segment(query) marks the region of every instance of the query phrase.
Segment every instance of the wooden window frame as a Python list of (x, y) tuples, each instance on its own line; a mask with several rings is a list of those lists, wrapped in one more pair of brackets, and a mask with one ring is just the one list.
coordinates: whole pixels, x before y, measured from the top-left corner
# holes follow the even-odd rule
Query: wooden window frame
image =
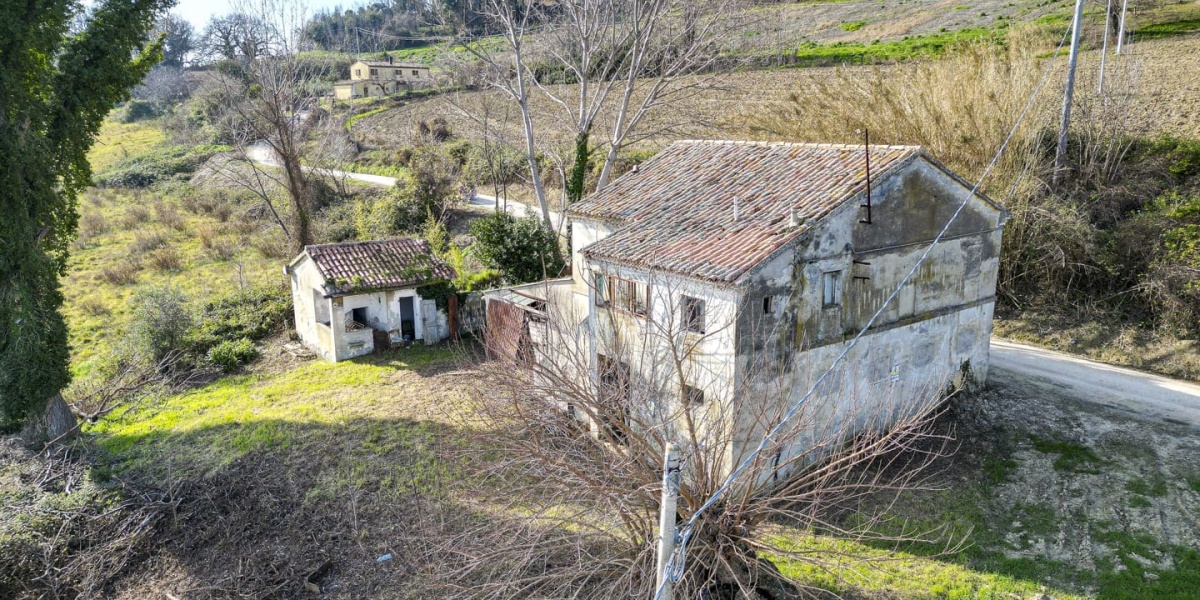
[(642, 317), (648, 316), (650, 312), (650, 283), (608, 275), (603, 275), (607, 285), (607, 293), (604, 306), (616, 311)]

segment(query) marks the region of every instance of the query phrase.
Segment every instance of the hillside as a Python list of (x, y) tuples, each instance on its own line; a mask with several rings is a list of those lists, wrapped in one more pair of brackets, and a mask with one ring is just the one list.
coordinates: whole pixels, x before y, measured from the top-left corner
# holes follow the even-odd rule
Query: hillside
[[(11, 436), (0, 440), (0, 598), (381, 598), (486, 597), (484, 585), (519, 572), (522, 597), (537, 597), (538, 577), (630, 549), (609, 539), (608, 507), (584, 507), (589, 520), (559, 520), (573, 505), (534, 515), (509, 486), (543, 474), (516, 470), (482, 411), (498, 369), (474, 341), (403, 347), (336, 364), (319, 361), (295, 342), (290, 297), (280, 268), (294, 252), (270, 212), (288, 209), (277, 186), (263, 192), (275, 205), (227, 178), (250, 176), (209, 131), (187, 125), (199, 112), (183, 106), (159, 118), (124, 124), (110, 117), (91, 156), (98, 186), (81, 196), (79, 233), (63, 283), (75, 382), (66, 395), (72, 401), (116, 392), (70, 444), (36, 453)], [(956, 451), (935, 461), (928, 480), (898, 498), (884, 492), (855, 500), (886, 517), (864, 523), (856, 510), (826, 509), (829, 528), (809, 529), (785, 519), (764, 519), (762, 536), (778, 569), (819, 597), (858, 600), (1006, 599), (1195, 600), (1200, 583), (1200, 431), (1185, 423), (1151, 418), (1099, 405), (1045, 385), (994, 376), (986, 389), (950, 397), (930, 439), (895, 451), (888, 464), (934, 455), (943, 441)], [(995, 96), (994, 81), (1026, 83), (1045, 64), (1062, 31), (1068, 0), (854, 1), (760, 5), (743, 37), (726, 41), (744, 68), (696, 77), (700, 85), (667, 103), (626, 158), (631, 165), (673, 140), (685, 138), (797, 138), (856, 143), (863, 113), (928, 130), (926, 109), (965, 102), (944, 113), (945, 161), (969, 173), (1011, 114), (977, 98)], [(1147, 7), (1129, 57), (1109, 57), (1116, 106), (1130, 107), (1119, 165), (1128, 176), (1051, 191), (1045, 172), (1005, 179), (989, 192), (1010, 204), (1009, 253), (1031, 268), (1009, 270), (998, 333), (1200, 380), (1200, 346), (1188, 331), (1105, 287), (1135, 261), (1123, 249), (1166, 248), (1195, 225), (1200, 171), (1200, 80), (1179, 74), (1200, 73), (1200, 2)], [(459, 292), (495, 286), (502, 278), (473, 255), (469, 225), (493, 211), (459, 202), (463, 186), (491, 193), (480, 175), (479, 114), (499, 115), (507, 102), (495, 91), (434, 91), (337, 107), (325, 122), (335, 133), (306, 141), (345, 148), (344, 167), (399, 177), (397, 189), (331, 184), (313, 214), (316, 242), (408, 235), (427, 238), (460, 271)], [(920, 106), (887, 105), (877, 95), (920, 83), (943, 85), (957, 77), (979, 85), (966, 94)], [(534, 119), (546, 157), (569, 158), (573, 142), (557, 107), (539, 96)], [(1031, 165), (1044, 158), (1059, 91), (1054, 89), (1021, 139)], [(1185, 299), (1172, 317), (1196, 308), (1147, 262), (1130, 289)], [(405, 215), (410, 190), (427, 183), (445, 193), (444, 211)], [(127, 371), (155, 336), (170, 337), (172, 361)], [(1092, 48), (1081, 60), (1081, 106), (1094, 109), (1098, 53)], [(579, 587), (578, 597), (612, 596), (610, 572)], [(440, 49), (425, 46), (399, 56), (438, 64)], [(898, 128), (871, 130), (875, 142), (904, 142)], [(542, 543), (574, 543), (572, 553), (544, 555)], [(512, 147), (521, 147), (515, 117), (502, 126)], [(510, 175), (513, 196), (529, 195), (520, 172)], [(1029, 41), (1009, 54), (990, 52), (1001, 41)], [(492, 553), (505, 543), (529, 553), (520, 558)], [(1021, 273), (1046, 267), (1046, 280), (1019, 280)], [(991, 81), (975, 64), (1016, 76)], [(1109, 129), (1076, 133), (1109, 143)], [(834, 561), (816, 567), (806, 555)]]

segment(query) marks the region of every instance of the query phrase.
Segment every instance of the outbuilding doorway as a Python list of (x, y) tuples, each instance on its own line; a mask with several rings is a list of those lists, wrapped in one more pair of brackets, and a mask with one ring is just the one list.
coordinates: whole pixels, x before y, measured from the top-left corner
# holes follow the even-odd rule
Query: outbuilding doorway
[(415, 324), (414, 296), (405, 296), (398, 298), (402, 338), (406, 341), (412, 341), (416, 339)]

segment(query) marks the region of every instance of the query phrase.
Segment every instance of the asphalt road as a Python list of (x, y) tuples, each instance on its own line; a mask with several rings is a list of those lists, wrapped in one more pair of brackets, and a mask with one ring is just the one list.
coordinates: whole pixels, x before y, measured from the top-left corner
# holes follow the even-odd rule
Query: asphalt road
[(1050, 350), (993, 338), (991, 342), (989, 378), (1003, 382), (1016, 381), (1080, 400), (1113, 408), (1145, 418), (1200, 428), (1200, 385), (1092, 361)]
[[(314, 169), (310, 167), (303, 167), (307, 171), (314, 171), (329, 177), (343, 177), (382, 187), (391, 187), (396, 184), (397, 178), (368, 174), (349, 172), (333, 169)], [(260, 142), (247, 148), (246, 153), (250, 160), (262, 164), (275, 167), (279, 166), (278, 161), (269, 146), (264, 143)], [(540, 216), (540, 210), (522, 203), (511, 199), (501, 203), (501, 208), (520, 219), (530, 214), (536, 214)], [(477, 193), (470, 201), (471, 205), (492, 207), (496, 207), (496, 197)], [(550, 216), (557, 229), (562, 230), (562, 214), (550, 210)]]

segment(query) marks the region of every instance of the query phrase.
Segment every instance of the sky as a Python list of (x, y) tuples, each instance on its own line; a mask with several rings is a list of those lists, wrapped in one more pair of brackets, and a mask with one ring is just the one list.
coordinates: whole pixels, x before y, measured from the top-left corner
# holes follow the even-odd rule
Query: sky
[[(242, 10), (246, 10), (251, 3), (245, 0), (179, 0), (178, 4), (172, 9), (172, 13), (189, 21), (195, 28), (197, 33), (201, 32), (212, 16), (227, 14), (235, 11), (235, 6)], [(312, 14), (322, 10), (338, 6), (350, 8), (363, 4), (363, 0), (303, 0), (307, 7), (307, 14)]]

